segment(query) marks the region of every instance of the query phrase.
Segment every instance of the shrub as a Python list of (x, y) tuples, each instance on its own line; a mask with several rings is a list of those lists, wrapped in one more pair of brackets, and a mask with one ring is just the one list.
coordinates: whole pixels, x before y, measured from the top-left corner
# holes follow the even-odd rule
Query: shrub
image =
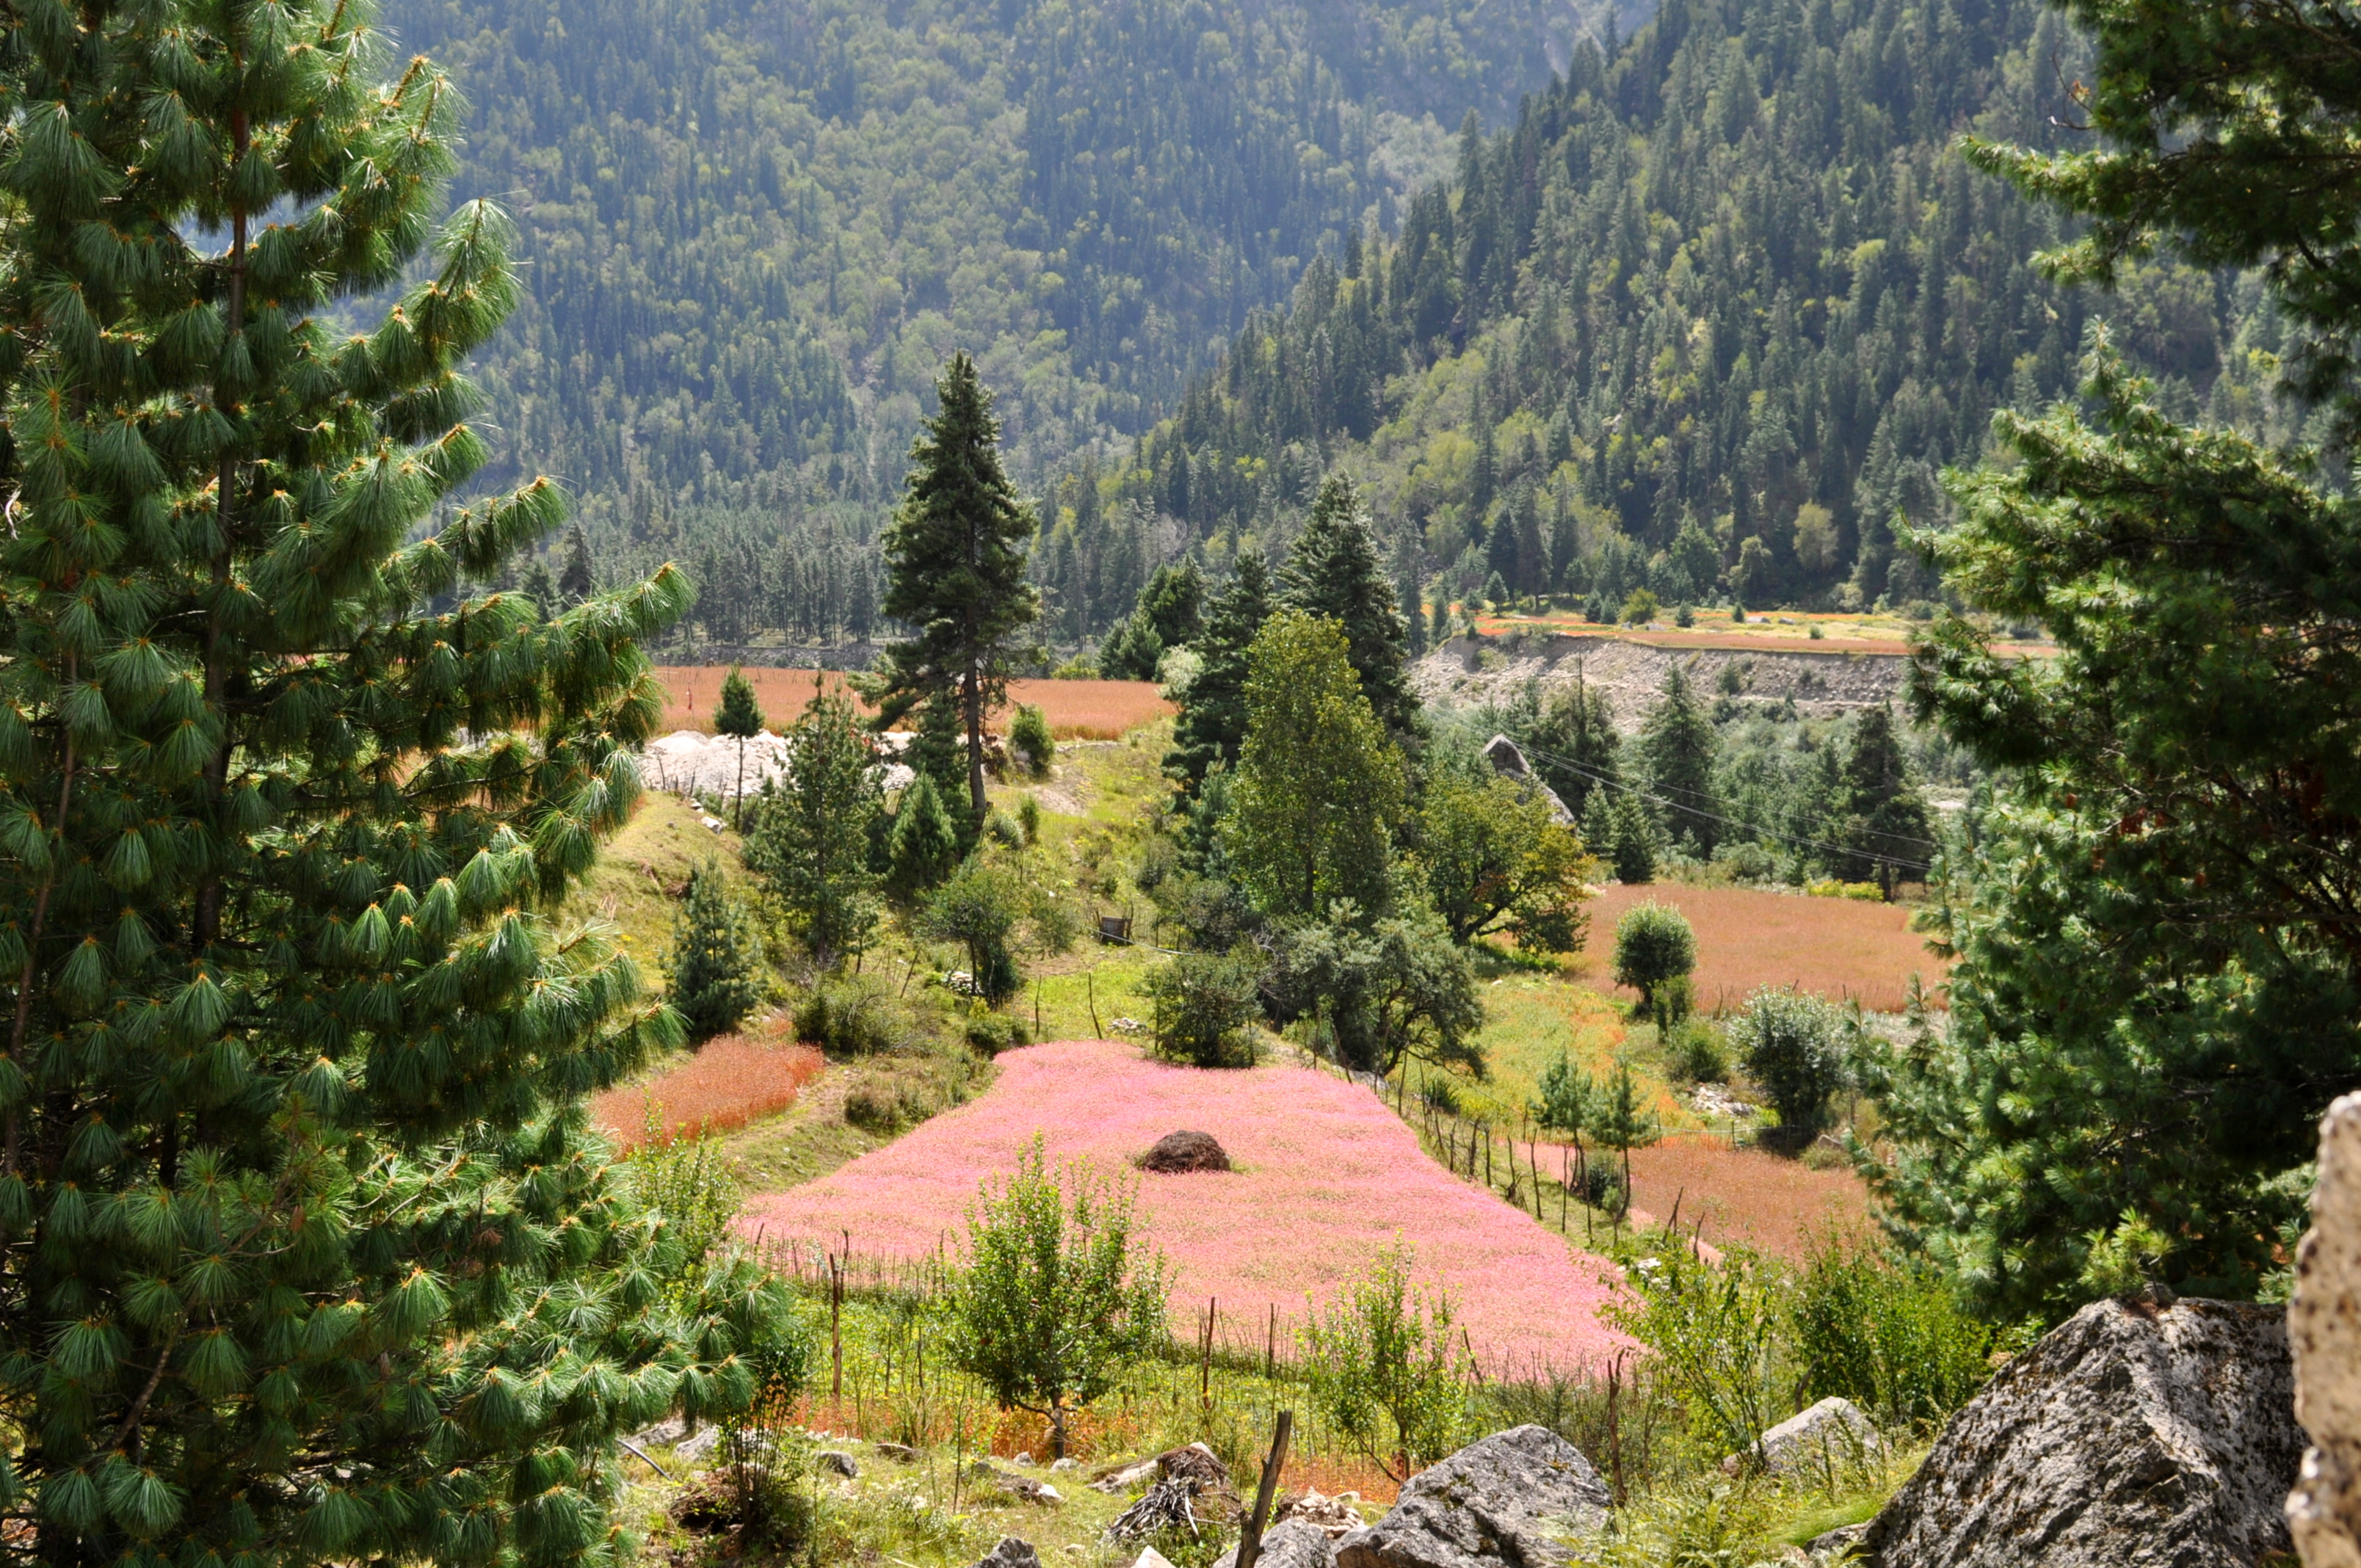
[(1949, 1283), (1925, 1271), (1894, 1266), (1860, 1241), (1830, 1236), (1815, 1247), (1805, 1267), (1791, 1313), (1805, 1402), (1841, 1395), (1872, 1412), (1883, 1423), (1930, 1427), (1967, 1402), (1989, 1377), (1994, 1332), (1967, 1313)]
[(1028, 847), (1039, 839), (1041, 813), (1039, 803), (1032, 795), (1027, 795), (1020, 802), (1016, 817), (1022, 831), (1024, 843)]
[(1038, 706), (1019, 704), (1007, 731), (1007, 744), (1013, 753), (1021, 753), (1026, 769), (1035, 777), (1046, 777), (1049, 773), (1055, 751), (1055, 744), (1043, 710)]
[(1398, 1483), (1449, 1451), (1465, 1401), (1466, 1367), (1453, 1345), (1455, 1314), (1447, 1291), (1412, 1294), (1409, 1286), (1410, 1255), (1399, 1247), (1381, 1251), (1367, 1273), (1343, 1291), (1327, 1312), (1312, 1315), (1303, 1327), (1304, 1364), (1312, 1398), (1333, 1430)]
[(1149, 973), (1143, 985), (1153, 1005), (1154, 1045), (1158, 1055), (1205, 1068), (1252, 1067), (1256, 1057), (1249, 1026), (1261, 1015), (1256, 967), (1240, 955), (1181, 954)]
[(1686, 989), (1677, 994), (1671, 989), (1674, 981), (1686, 981), (1697, 963), (1693, 927), (1678, 909), (1651, 902), (1628, 909), (1617, 925), (1614, 980), (1641, 992), (1641, 1009), (1656, 1018), (1660, 1027), (1669, 1026), (1675, 1004), (1686, 1011)]
[(831, 976), (818, 981), (796, 1010), (795, 1020), (798, 1038), (818, 1047), (829, 1055), (842, 1058), (873, 1055), (897, 1049), (906, 1042), (910, 1030), (890, 990), (882, 981), (859, 976)]
[(1640, 1258), (1627, 1272), (1636, 1299), (1609, 1306), (1606, 1316), (1653, 1351), (1658, 1373), (1684, 1401), (1692, 1437), (1723, 1454), (1752, 1448), (1765, 1431), (1786, 1413), (1780, 1360), (1782, 1332), (1787, 1321), (1785, 1282), (1775, 1264), (1732, 1245), (1717, 1263), (1692, 1255), (1670, 1238), (1660, 1255)]
[(633, 1193), (643, 1205), (662, 1213), (682, 1243), (680, 1255), (660, 1272), (666, 1288), (682, 1299), (691, 1295), (716, 1247), (726, 1239), (741, 1206), (742, 1190), (735, 1167), (724, 1157), (718, 1138), (703, 1132), (693, 1137), (672, 1136), (658, 1104), (651, 1100), (646, 1106), (643, 1137), (628, 1162)]
[(928, 901), (920, 925), (925, 934), (936, 939), (959, 943), (966, 951), (974, 993), (995, 1007), (1015, 993), (1023, 979), (1010, 947), (1011, 937), (1026, 912), (1025, 892), (1010, 871), (975, 856), (963, 863)]
[(1750, 1073), (1762, 1087), (1792, 1138), (1806, 1138), (1821, 1125), (1828, 1101), (1845, 1082), (1844, 1021), (1840, 1011), (1818, 996), (1785, 988), (1756, 990), (1729, 1029), (1730, 1040)]
[(1079, 1164), (1050, 1173), (1038, 1134), (1019, 1167), (998, 1189), (985, 1184), (971, 1217), (967, 1257), (946, 1299), (953, 1364), (983, 1382), (1002, 1407), (1021, 1409), (1049, 1419), (1053, 1457), (1065, 1457), (1068, 1416), (1110, 1390), (1131, 1363), (1152, 1350), (1164, 1337), (1165, 1268), (1160, 1255), (1136, 1246), (1132, 1221), (1133, 1187), (1109, 1187)]
[(1625, 624), (1639, 625), (1653, 621), (1660, 611), (1661, 604), (1656, 595), (1650, 589), (1642, 587), (1633, 589), (1622, 606), (1620, 619)]
[(978, 1013), (970, 1015), (964, 1025), (964, 1037), (972, 1048), (985, 1057), (995, 1057), (1004, 1051), (1029, 1044), (1029, 1032), (1020, 1019), (1006, 1014)]
[(1014, 849), (1022, 849), (1027, 840), (1025, 829), (1018, 819), (1004, 809), (994, 807), (987, 816), (984, 827), (985, 835), (1004, 846)]
[(1728, 1049), (1719, 1031), (1707, 1020), (1692, 1018), (1675, 1026), (1667, 1036), (1667, 1065), (1675, 1076), (1694, 1083), (1723, 1082), (1729, 1075)]

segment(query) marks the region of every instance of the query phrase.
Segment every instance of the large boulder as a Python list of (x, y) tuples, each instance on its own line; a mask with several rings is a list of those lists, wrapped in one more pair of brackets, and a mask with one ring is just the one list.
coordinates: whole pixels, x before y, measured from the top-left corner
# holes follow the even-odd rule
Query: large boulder
[(1611, 1500), (1607, 1486), (1581, 1452), (1545, 1428), (1529, 1424), (1499, 1432), (1470, 1445), (1416, 1475), (1403, 1487), (1396, 1506), (1373, 1528), (1351, 1532), (1334, 1543), (1338, 1568), (1531, 1568), (1567, 1563), (1571, 1554), (1559, 1537), (1593, 1532), (1604, 1522)]
[[(1332, 1568), (1333, 1557), (1331, 1540), (1318, 1526), (1304, 1520), (1288, 1520), (1267, 1530), (1262, 1537), (1257, 1559), (1257, 1568)], [(1238, 1548), (1235, 1543), (1215, 1563), (1215, 1568), (1235, 1568)]]
[(1003, 1537), (992, 1551), (980, 1559), (973, 1568), (1041, 1568), (1040, 1561), (1035, 1547), (1021, 1538)]
[(2296, 1386), (2296, 1414), (2312, 1444), (2302, 1458), (2300, 1481), (2286, 1501), (2286, 1514), (2297, 1547), (2309, 1568), (2361, 1568), (2361, 1093), (2334, 1101), (2323, 1123), (2312, 1226), (2298, 1250), (2295, 1288), (2287, 1317)]
[(1734, 1475), (1754, 1462), (1771, 1474), (1823, 1473), (1844, 1469), (1882, 1452), (1882, 1441), (1872, 1419), (1850, 1400), (1831, 1395), (1766, 1431), (1755, 1448), (1726, 1457), (1721, 1464), (1724, 1471)]
[(2196, 1299), (2176, 1302), (2158, 1291), (2091, 1304), (2006, 1365), (1982, 1393), (1951, 1419), (1921, 1468), (1872, 1522), (1860, 1541), (1863, 1559), (1883, 1568), (2248, 1568), (2290, 1542), (2279, 1507), (2301, 1455), (2283, 1313), (2279, 1308)]
[(1155, 1173), (1184, 1173), (1230, 1170), (1233, 1167), (1225, 1151), (1213, 1136), (1204, 1132), (1185, 1130), (1164, 1135), (1141, 1158), (1141, 1168)]

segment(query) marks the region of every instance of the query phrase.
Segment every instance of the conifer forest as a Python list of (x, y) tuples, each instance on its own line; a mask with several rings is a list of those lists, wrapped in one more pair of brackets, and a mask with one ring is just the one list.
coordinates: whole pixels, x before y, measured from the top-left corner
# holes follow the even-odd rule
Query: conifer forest
[(0, 0), (0, 1568), (2327, 1568), (2361, 1562), (2361, 5), (2318, 0)]

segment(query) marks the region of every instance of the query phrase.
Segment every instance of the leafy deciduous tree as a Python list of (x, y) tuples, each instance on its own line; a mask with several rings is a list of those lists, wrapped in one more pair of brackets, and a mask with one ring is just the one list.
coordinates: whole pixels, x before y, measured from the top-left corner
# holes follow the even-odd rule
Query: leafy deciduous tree
[(1571, 952), (1580, 947), (1587, 920), (1581, 910), (1592, 865), (1575, 830), (1555, 821), (1549, 803), (1536, 791), (1498, 774), (1476, 781), (1447, 774), (1430, 781), (1418, 808), (1418, 859), (1433, 906), (1456, 941), (1467, 942), (1496, 930), (1513, 936), (1521, 948)]

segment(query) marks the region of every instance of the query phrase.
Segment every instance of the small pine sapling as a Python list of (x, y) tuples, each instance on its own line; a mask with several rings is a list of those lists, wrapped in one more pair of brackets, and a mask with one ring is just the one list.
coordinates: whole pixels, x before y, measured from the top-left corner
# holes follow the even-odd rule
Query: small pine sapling
[(1618, 1220), (1630, 1209), (1632, 1192), (1630, 1151), (1654, 1145), (1662, 1137), (1662, 1120), (1652, 1111), (1642, 1109), (1641, 1097), (1628, 1064), (1619, 1064), (1615, 1076), (1600, 1086), (1588, 1123), (1599, 1144), (1618, 1154), (1622, 1172), (1622, 1189), (1617, 1202)]
[(734, 1030), (752, 1008), (759, 996), (760, 943), (748, 917), (721, 878), (718, 867), (710, 862), (691, 872), (665, 960), (671, 1006), (681, 1015), (691, 1039), (698, 1041)]
[(744, 826), (743, 760), (746, 740), (761, 733), (766, 720), (752, 687), (738, 667), (732, 667), (723, 682), (719, 704), (712, 717), (716, 733), (737, 740), (737, 779), (733, 790), (733, 829), (742, 833)]

